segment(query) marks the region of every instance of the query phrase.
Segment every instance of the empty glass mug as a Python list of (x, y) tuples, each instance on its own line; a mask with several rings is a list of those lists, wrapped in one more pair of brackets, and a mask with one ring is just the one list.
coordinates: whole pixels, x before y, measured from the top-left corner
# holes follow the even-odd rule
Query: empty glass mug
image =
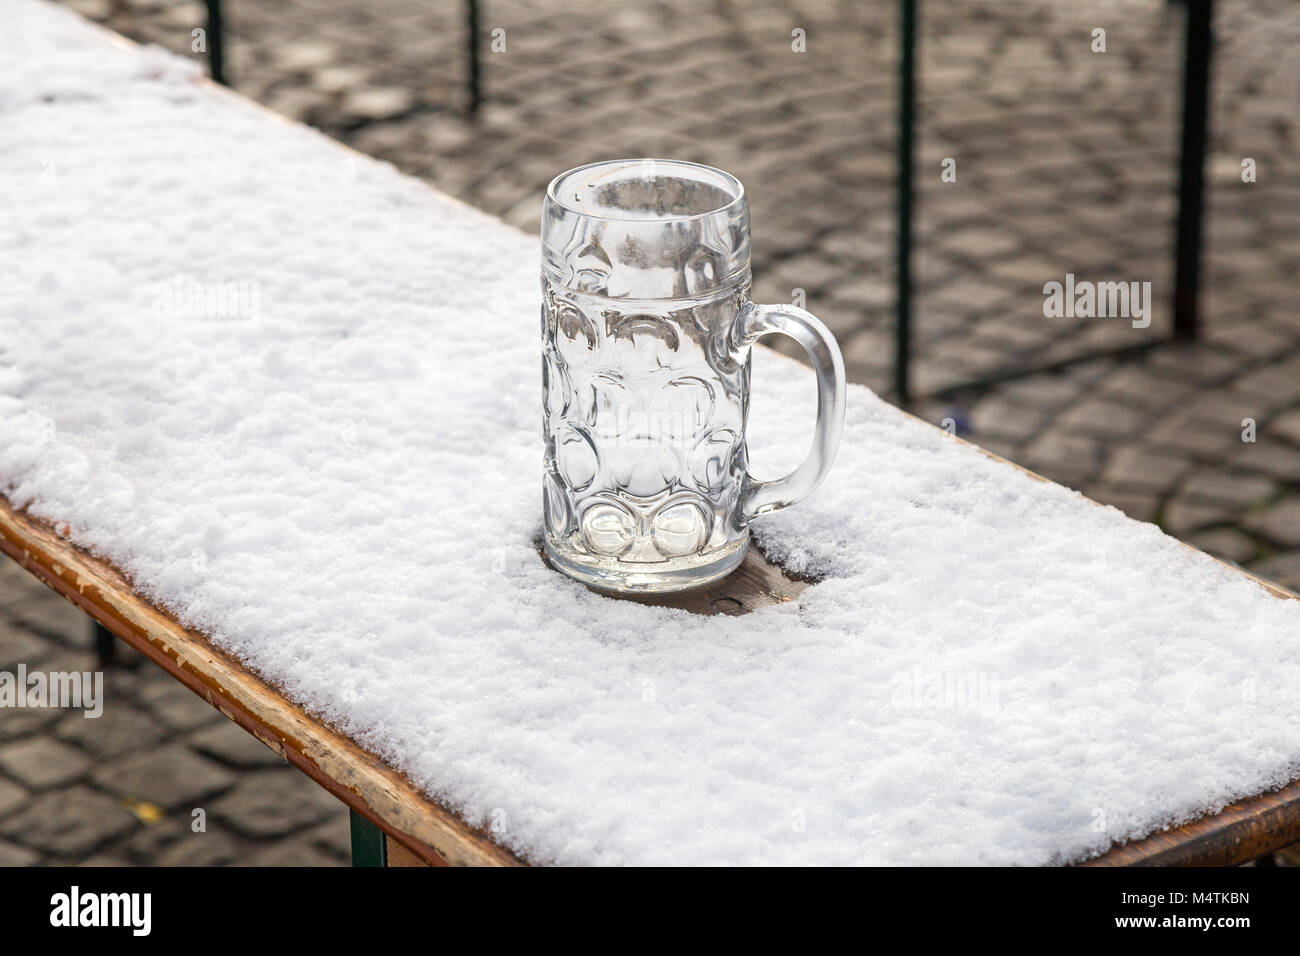
[[(592, 586), (615, 591), (663, 592), (693, 587), (721, 578), (744, 560), (751, 518), (787, 507), (808, 494), (822, 481), (836, 454), (843, 423), (845, 382), (842, 358), (831, 332), (803, 309), (750, 303), (750, 231), (747, 201), (740, 181), (721, 170), (688, 162), (646, 159), (595, 163), (561, 174), (549, 185), (542, 212), (542, 335), (544, 392), (544, 549), (554, 567)], [(745, 432), (749, 405), (750, 349), (759, 337), (776, 332), (791, 336), (807, 350), (817, 377), (818, 411), (811, 452), (795, 471), (779, 480), (761, 481), (749, 475)]]

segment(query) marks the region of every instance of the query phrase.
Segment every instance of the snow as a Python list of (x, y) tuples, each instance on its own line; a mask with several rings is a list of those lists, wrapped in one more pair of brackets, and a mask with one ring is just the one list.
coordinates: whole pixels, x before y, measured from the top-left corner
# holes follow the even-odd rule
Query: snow
[[(1300, 776), (1300, 602), (1284, 601), (1158, 531), (986, 457), (851, 385), (843, 447), (829, 480), (810, 500), (755, 525), (762, 547), (793, 569), (825, 576), (794, 602), (741, 617), (706, 617), (602, 597), (546, 569), (533, 548), (540, 521), (538, 242), (394, 172), (196, 81), (195, 67), (160, 52), (123, 47), (61, 8), (4, 0), (0, 78), (0, 492), (124, 569), (145, 596), (168, 609), (531, 861), (570, 864), (1037, 864), (1075, 860)], [(807, 448), (814, 383), (804, 367), (767, 353), (757, 357), (752, 448), (776, 472)], [(232, 283), (225, 303), (186, 300), (198, 283)]]

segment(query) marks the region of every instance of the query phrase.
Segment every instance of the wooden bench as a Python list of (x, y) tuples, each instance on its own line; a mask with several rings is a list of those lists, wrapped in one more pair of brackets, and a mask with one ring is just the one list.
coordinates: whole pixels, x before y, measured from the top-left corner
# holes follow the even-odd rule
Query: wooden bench
[[(427, 798), (403, 775), (353, 741), (314, 718), (205, 639), (137, 595), (116, 569), (71, 544), (54, 528), (21, 514), (0, 496), (0, 551), (9, 557), (338, 798), (351, 810), (354, 864), (375, 866), (464, 865), (513, 866), (527, 863), (446, 808)], [(1084, 866), (1236, 865), (1300, 841), (1300, 780), (1284, 788), (1231, 804), (1219, 813), (1113, 849)], [(809, 582), (792, 579), (753, 548), (740, 569), (718, 584), (678, 596), (644, 596), (634, 600), (680, 608), (699, 614), (740, 614), (793, 599)], [(1239, 570), (1280, 599), (1295, 599), (1297, 595)]]
[[(314, 717), (196, 631), (190, 630), (134, 590), (120, 571), (71, 543), (67, 527), (35, 520), (0, 497), (0, 550), (38, 578), (332, 793), (354, 813), (356, 862), (375, 864), (515, 865), (528, 863), (415, 786), (410, 779), (353, 740)], [(1217, 814), (1111, 850), (1092, 862), (1098, 864), (1231, 864), (1245, 861), (1300, 840), (1300, 784), (1300, 780), (1282, 789), (1233, 804)], [(741, 614), (793, 600), (810, 583), (791, 578), (753, 552), (738, 572), (714, 587), (678, 598), (645, 598), (699, 614)], [(1230, 572), (1255, 581), (1281, 601), (1295, 595), (1235, 569)], [(268, 124), (285, 122), (266, 113)], [(342, 148), (322, 143), (320, 149)], [(918, 432), (927, 426), (912, 422)]]

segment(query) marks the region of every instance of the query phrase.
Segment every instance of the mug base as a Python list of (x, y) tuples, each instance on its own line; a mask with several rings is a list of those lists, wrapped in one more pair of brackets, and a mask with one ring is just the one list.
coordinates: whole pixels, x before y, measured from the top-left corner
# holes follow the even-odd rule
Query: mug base
[(614, 593), (658, 594), (689, 590), (715, 582), (728, 575), (742, 563), (748, 550), (749, 539), (747, 535), (720, 556), (700, 565), (654, 570), (655, 564), (643, 565), (647, 570), (640, 570), (636, 564), (607, 561), (598, 565), (584, 563), (557, 552), (545, 535), (543, 543), (547, 560), (555, 569), (593, 588)]

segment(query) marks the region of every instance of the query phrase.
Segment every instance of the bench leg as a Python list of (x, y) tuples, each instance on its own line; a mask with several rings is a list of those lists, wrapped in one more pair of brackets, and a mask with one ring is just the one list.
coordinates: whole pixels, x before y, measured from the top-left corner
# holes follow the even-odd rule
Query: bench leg
[(1177, 338), (1196, 339), (1199, 325), (1199, 296), (1204, 190), (1204, 167), (1207, 137), (1213, 8), (1212, 0), (1187, 0), (1187, 18), (1184, 75), (1182, 132), (1177, 228), (1174, 303), (1174, 331)]
[(467, 37), (468, 71), (468, 90), (469, 94), (468, 111), (471, 116), (477, 116), (481, 103), (481, 77), (480, 42), (479, 38), (480, 22), (478, 0), (467, 0), (465, 9)]
[(901, 0), (899, 87), (899, 105), (897, 139), (897, 168), (896, 305), (894, 392), (899, 405), (906, 405), (911, 399), (910, 372), (912, 293), (911, 267), (913, 186), (913, 144), (915, 120), (915, 86), (916, 0)]
[(116, 657), (116, 637), (96, 621), (92, 620), (94, 647), (98, 664), (101, 669), (106, 669), (112, 666)]
[(207, 12), (207, 48), (211, 80), (219, 84), (227, 85), (224, 67), (223, 44), (223, 30), (222, 13), (220, 0), (205, 0)]
[(351, 832), (352, 866), (357, 867), (383, 867), (387, 866), (385, 837), (381, 829), (353, 810), (349, 809)]

